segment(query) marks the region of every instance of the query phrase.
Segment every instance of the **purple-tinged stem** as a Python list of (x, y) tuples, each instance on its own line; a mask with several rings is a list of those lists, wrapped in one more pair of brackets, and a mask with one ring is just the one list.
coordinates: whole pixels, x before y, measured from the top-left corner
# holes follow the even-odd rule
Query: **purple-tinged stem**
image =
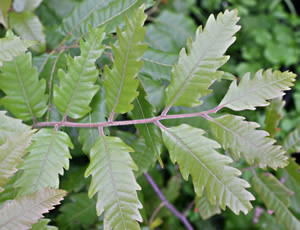
[(166, 198), (162, 193), (156, 184), (153, 180), (151, 176), (147, 173), (144, 173), (144, 175), (156, 193), (160, 199), (169, 210), (185, 225), (188, 230), (193, 230), (193, 228), (192, 226), (184, 215), (179, 212)]

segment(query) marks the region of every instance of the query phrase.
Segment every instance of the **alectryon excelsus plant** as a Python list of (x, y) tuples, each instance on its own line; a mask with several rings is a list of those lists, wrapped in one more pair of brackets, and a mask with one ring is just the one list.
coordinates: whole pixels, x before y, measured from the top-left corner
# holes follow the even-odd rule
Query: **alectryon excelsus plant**
[[(203, 98), (211, 92), (209, 88), (215, 81), (221, 79), (224, 73), (218, 69), (228, 61), (229, 57), (223, 55), (235, 39), (234, 35), (240, 28), (236, 10), (221, 12), (217, 18), (210, 16), (204, 29), (200, 26), (197, 30), (194, 40), (188, 39), (186, 47), (181, 50), (177, 63), (173, 65), (170, 82), (165, 91), (165, 107), (157, 117), (154, 107), (149, 101), (139, 74), (143, 67), (143, 56), (148, 47), (144, 40), (146, 30), (144, 23), (146, 19), (145, 6), (140, 4), (131, 5), (131, 10), (125, 13), (125, 26), (122, 30), (117, 26), (116, 33), (118, 40), (116, 44), (104, 45), (103, 40), (113, 31), (111, 22), (120, 23), (119, 13), (113, 12), (109, 19), (97, 18), (93, 25), (80, 24), (80, 29), (66, 18), (66, 26), (62, 29), (66, 36), (57, 49), (52, 52), (59, 52), (51, 74), (47, 79), (39, 79), (44, 63), (39, 71), (32, 66), (32, 52), (25, 52), (34, 42), (20, 39), (9, 30), (5, 38), (0, 39), (0, 88), (6, 95), (1, 100), (2, 105), (11, 113), (0, 111), (0, 191), (4, 194), (14, 188), (14, 195), (7, 198), (0, 210), (0, 229), (27, 229), (39, 226), (46, 226), (49, 220), (39, 218), (66, 196), (66, 191), (59, 189), (59, 175), (63, 175), (64, 169), (68, 170), (71, 157), (69, 150), (73, 145), (67, 133), (63, 131), (63, 127), (79, 127), (78, 139), (82, 145), (82, 150), (90, 157), (90, 163), (84, 175), (92, 178), (88, 193), (90, 198), (97, 195), (96, 211), (98, 215), (104, 215), (104, 229), (140, 229), (139, 222), (143, 221), (139, 211), (143, 207), (137, 196), (137, 190), (141, 189), (136, 180), (136, 176), (144, 173), (162, 201), (183, 223), (187, 229), (192, 229), (191, 224), (166, 199), (147, 172), (148, 168), (158, 161), (163, 168), (163, 162), (160, 156), (163, 143), (168, 151), (172, 162), (178, 164), (181, 174), (186, 181), (191, 175), (196, 195), (196, 206), (208, 217), (228, 207), (236, 214), (242, 212), (246, 214), (252, 209), (251, 201), (256, 198), (247, 190), (251, 185), (240, 177), (241, 171), (229, 165), (235, 160), (243, 158), (252, 167), (253, 177), (252, 184), (257, 194), (265, 203), (268, 209), (274, 210), (276, 219), (285, 225), (286, 229), (299, 229), (299, 221), (288, 209), (289, 197), (292, 193), (270, 173), (256, 174), (254, 167), (265, 169), (269, 167), (275, 170), (286, 166), (293, 167), (295, 162), (285, 154), (285, 150), (272, 139), (266, 131), (258, 130), (259, 124), (246, 121), (244, 117), (228, 114), (218, 115), (218, 111), (226, 107), (234, 111), (250, 110), (269, 105), (268, 100), (280, 97), (292, 86), (296, 76), (292, 73), (268, 70), (264, 71), (260, 70), (253, 76), (246, 74), (239, 83), (233, 80), (225, 96), (217, 107), (201, 112), (185, 114), (167, 114), (173, 106), (195, 107), (201, 105)], [(108, 127), (134, 125), (145, 148), (149, 148), (151, 154), (146, 152), (141, 156), (131, 147), (118, 137), (110, 135)], [(65, 42), (72, 40), (71, 34), (80, 38), (80, 56), (68, 56), (66, 66), (59, 70), (57, 82), (53, 74), (57, 60), (67, 49)], [(208, 120), (212, 135), (201, 129), (185, 124), (173, 127), (163, 126), (163, 120), (200, 116)], [(113, 66), (104, 66), (104, 71), (99, 71), (95, 63), (106, 50), (112, 50)], [(128, 113), (133, 120), (115, 120), (118, 115)], [(219, 153), (222, 148), (231, 155)], [(277, 124), (276, 117), (271, 123)]]

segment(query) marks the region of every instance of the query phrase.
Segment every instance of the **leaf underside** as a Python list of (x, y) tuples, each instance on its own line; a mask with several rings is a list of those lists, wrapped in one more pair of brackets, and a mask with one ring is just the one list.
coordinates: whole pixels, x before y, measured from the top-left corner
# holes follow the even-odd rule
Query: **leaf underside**
[(270, 105), (266, 108), (266, 112), (265, 125), (265, 130), (269, 133), (271, 138), (273, 138), (276, 134), (278, 131), (278, 126), (281, 119), (283, 115), (282, 112), (282, 110), (285, 104), (285, 101), (282, 100), (282, 97), (278, 97), (271, 100), (270, 101)]
[(54, 208), (53, 206), (59, 204), (60, 202), (67, 193), (63, 190), (46, 188), (38, 192), (6, 202), (0, 210), (0, 229), (4, 230), (19, 229), (30, 229), (31, 225), (37, 222), (43, 216), (42, 214), (46, 213)]
[(14, 136), (8, 137), (6, 141), (3, 145), (0, 146), (0, 192), (4, 191), (3, 190), (3, 186), (9, 181), (10, 177), (12, 177), (17, 170), (17, 168), (16, 168), (22, 160), (23, 155), (27, 152), (26, 149), (31, 143), (31, 138), (33, 134), (35, 131), (30, 130), (32, 131), (25, 131)]
[(21, 168), (23, 171), (21, 175), (17, 180), (14, 185), (14, 187), (19, 188), (18, 196), (41, 190), (47, 187), (53, 187), (58, 188), (59, 184), (59, 174), (63, 176), (64, 170), (69, 168), (69, 160), (71, 157), (68, 147), (73, 148), (71, 141), (67, 134), (61, 131), (57, 131), (54, 129), (42, 129), (33, 136), (31, 146), (27, 149), (29, 153), (25, 158)]
[(201, 27), (197, 29), (195, 40), (191, 42), (188, 40), (187, 51), (182, 49), (179, 57), (178, 64), (175, 64), (172, 70), (172, 78), (170, 84), (166, 90), (166, 107), (171, 107), (172, 105), (194, 107), (201, 104), (198, 98), (205, 96), (212, 91), (207, 89), (216, 79), (220, 78), (223, 73), (216, 70), (226, 63), (229, 57), (224, 56), (224, 54), (228, 48), (235, 40), (233, 36), (240, 28), (240, 26), (236, 25), (239, 19), (237, 15), (237, 11), (230, 11), (226, 10), (224, 14), (220, 13), (216, 20), (212, 14), (208, 20), (203, 32)]
[(296, 75), (292, 73), (287, 71), (283, 72), (277, 71), (272, 72), (270, 69), (263, 72), (262, 69), (256, 73), (253, 78), (250, 78), (250, 73), (245, 74), (238, 85), (236, 80), (232, 82), (229, 89), (221, 102), (219, 106), (223, 107), (224, 106), (233, 110), (238, 111), (249, 109), (250, 110), (255, 110), (255, 107), (267, 106), (270, 103), (266, 101), (274, 98), (284, 96), (284, 90), (289, 90), (295, 80)]
[(207, 197), (206, 192), (204, 192), (201, 197), (196, 197), (195, 202), (195, 207), (199, 212), (200, 215), (203, 220), (205, 220), (217, 214), (220, 214), (221, 212), (221, 210), (218, 204), (212, 205), (209, 201)]
[(163, 135), (163, 140), (168, 150), (173, 163), (177, 162), (184, 179), (187, 180), (190, 173), (191, 174), (195, 190), (197, 195), (201, 196), (205, 187), (209, 201), (213, 204), (219, 204), (223, 210), (227, 205), (233, 212), (237, 214), (241, 211), (247, 214), (252, 207), (249, 200), (254, 200), (254, 196), (245, 189), (250, 186), (246, 181), (236, 177), (242, 173), (238, 170), (227, 165), (232, 162), (232, 159), (217, 152), (215, 149), (221, 147), (218, 143), (210, 139), (203, 136), (204, 131), (184, 124), (179, 126), (170, 128), (161, 128)]
[(268, 166), (276, 170), (279, 167), (284, 168), (287, 164), (287, 157), (284, 150), (278, 145), (273, 145), (276, 141), (273, 139), (268, 137), (269, 135), (266, 131), (262, 130), (257, 130), (259, 124), (252, 122), (244, 121), (245, 117), (230, 115), (224, 115), (224, 116), (212, 119), (212, 117), (209, 121), (212, 131), (218, 141), (226, 150), (230, 149), (232, 153), (235, 157), (239, 159), (242, 154), (247, 162), (252, 165), (255, 163), (261, 168), (265, 168)]
[(90, 164), (86, 171), (85, 176), (92, 175), (92, 181), (89, 190), (89, 197), (92, 197), (96, 193), (98, 193), (97, 206), (96, 204), (97, 214), (100, 215), (104, 212), (104, 218), (105, 228), (110, 229), (140, 229), (137, 221), (141, 222), (142, 218), (138, 210), (143, 207), (142, 206), (137, 197), (136, 190), (140, 190), (140, 186), (136, 183), (134, 174), (132, 170), (137, 170), (137, 167), (128, 152), (133, 152), (133, 150), (117, 137), (99, 136), (91, 150), (90, 155)]

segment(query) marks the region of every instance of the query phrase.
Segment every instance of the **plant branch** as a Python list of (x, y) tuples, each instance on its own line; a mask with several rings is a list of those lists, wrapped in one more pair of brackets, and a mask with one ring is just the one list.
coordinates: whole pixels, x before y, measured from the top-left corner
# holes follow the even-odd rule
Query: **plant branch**
[(216, 107), (216, 108), (209, 110), (201, 112), (184, 114), (166, 115), (161, 115), (156, 117), (143, 119), (133, 120), (115, 121), (111, 121), (96, 123), (84, 123), (70, 122), (63, 120), (64, 121), (54, 122), (39, 122), (33, 125), (33, 128), (52, 127), (57, 125), (59, 127), (76, 127), (85, 128), (100, 127), (121, 126), (128, 125), (143, 124), (150, 123), (154, 123), (161, 120), (171, 119), (188, 118), (201, 116), (207, 118), (207, 114), (212, 113), (216, 113), (222, 107)]
[(147, 173), (144, 173), (144, 175), (156, 193), (160, 199), (169, 210), (185, 225), (188, 230), (193, 230), (193, 228), (192, 226), (184, 215), (179, 212), (166, 198), (162, 193), (156, 184), (153, 180), (151, 176)]

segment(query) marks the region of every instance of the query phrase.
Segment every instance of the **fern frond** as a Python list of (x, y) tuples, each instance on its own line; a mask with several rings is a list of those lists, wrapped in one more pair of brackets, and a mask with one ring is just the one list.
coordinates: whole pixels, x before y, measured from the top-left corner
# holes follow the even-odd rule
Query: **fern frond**
[[(161, 133), (159, 129), (155, 124), (151, 123), (147, 124), (143, 124), (135, 125), (135, 126), (140, 132), (140, 133), (144, 138), (147, 145), (151, 150), (158, 160), (162, 167), (163, 165), (162, 161), (160, 157), (160, 156), (162, 148), (162, 142)], [(154, 117), (153, 111), (155, 110), (154, 108), (146, 99), (147, 94), (145, 92), (142, 86), (140, 86), (139, 89), (139, 95), (135, 100), (133, 104), (134, 105), (134, 109), (132, 111), (133, 119), (137, 120), (138, 119), (143, 119), (150, 118)]]
[(285, 167), (287, 164), (287, 157), (284, 150), (279, 145), (273, 145), (276, 141), (268, 137), (270, 135), (265, 131), (256, 129), (260, 126), (257, 123), (244, 121), (245, 117), (230, 115), (226, 115), (216, 118), (211, 118), (209, 121), (212, 131), (219, 143), (221, 143), (225, 150), (230, 149), (232, 153), (235, 157), (239, 159), (242, 154), (247, 162), (252, 165), (255, 163), (261, 168), (265, 168), (268, 166), (276, 170), (279, 167)]
[(247, 214), (252, 207), (250, 201), (255, 199), (245, 188), (250, 186), (246, 181), (237, 177), (242, 173), (238, 170), (227, 165), (232, 162), (232, 159), (219, 153), (214, 149), (221, 147), (218, 143), (210, 139), (203, 136), (204, 131), (184, 124), (176, 127), (168, 128), (162, 126), (161, 129), (163, 133), (163, 140), (168, 150), (173, 163), (177, 162), (184, 179), (188, 181), (189, 174), (191, 174), (195, 190), (197, 195), (201, 196), (205, 187), (209, 201), (213, 204), (219, 204), (223, 210), (227, 205), (233, 212), (237, 214), (241, 211)]
[(14, 136), (8, 137), (6, 141), (3, 145), (0, 146), (0, 192), (4, 191), (3, 190), (3, 186), (8, 182), (10, 177), (17, 171), (17, 167), (22, 160), (23, 155), (27, 152), (26, 148), (30, 145), (32, 136), (35, 131), (26, 131)]
[(289, 202), (289, 196), (291, 196), (291, 191), (289, 190), (272, 175), (268, 173), (266, 176), (262, 174), (258, 176), (253, 177), (253, 183), (255, 191), (257, 192), (269, 210), (274, 210), (276, 219), (277, 219), (278, 223), (283, 223), (287, 229), (292, 230), (299, 230), (300, 223), (294, 215), (290, 211), (288, 208)]
[(289, 153), (297, 152), (300, 151), (300, 125), (298, 125), (293, 131), (289, 133), (287, 137), (284, 139), (283, 144), (283, 148)]
[(36, 193), (24, 196), (11, 201), (6, 202), (0, 210), (0, 229), (4, 230), (19, 229), (21, 230), (26, 229), (30, 229), (31, 225), (37, 222), (43, 216), (42, 214), (46, 213), (54, 208), (53, 206), (59, 204), (60, 202), (67, 193), (63, 190), (46, 188)]
[(4, 61), (9, 61), (13, 60), (14, 57), (23, 55), (26, 50), (31, 46), (36, 43), (36, 42), (28, 40), (22, 40), (17, 36), (15, 36), (10, 30), (6, 32), (6, 37), (0, 39), (0, 66), (2, 66)]
[(201, 104), (199, 98), (204, 96), (212, 91), (207, 89), (216, 79), (220, 78), (223, 73), (216, 70), (226, 63), (229, 57), (223, 55), (228, 48), (235, 40), (233, 36), (240, 28), (240, 26), (236, 25), (239, 19), (237, 15), (237, 11), (230, 11), (226, 10), (224, 14), (220, 13), (216, 19), (211, 14), (203, 31), (201, 26), (196, 32), (196, 36), (194, 41), (188, 43), (188, 54), (185, 49), (181, 50), (178, 62), (178, 64), (175, 64), (172, 70), (172, 77), (170, 85), (166, 88), (166, 107), (169, 108), (174, 105), (177, 106), (185, 106), (194, 107)]
[(91, 29), (87, 37), (86, 41), (81, 40), (80, 43), (81, 56), (75, 57), (74, 59), (69, 56), (68, 59), (68, 72), (59, 71), (59, 78), (60, 86), (55, 85), (54, 90), (54, 102), (59, 111), (65, 116), (67, 115), (74, 119), (79, 119), (86, 115), (91, 109), (89, 105), (92, 99), (99, 89), (99, 86), (95, 84), (99, 74), (98, 70), (96, 69), (95, 62), (102, 54), (105, 47), (102, 43), (104, 36), (104, 28), (100, 29)]
[(283, 115), (282, 112), (282, 110), (285, 104), (285, 101), (282, 100), (282, 97), (277, 97), (279, 98), (275, 98), (270, 101), (270, 104), (266, 109), (265, 126), (265, 130), (269, 133), (271, 138), (273, 138), (277, 132), (278, 125)]
[(138, 170), (134, 162), (128, 153), (134, 151), (117, 137), (99, 136), (99, 137), (92, 148), (90, 154), (90, 164), (86, 171), (85, 176), (92, 175), (92, 181), (89, 190), (89, 197), (92, 197), (96, 193), (98, 193), (98, 198), (96, 207), (98, 215), (101, 215), (104, 210), (104, 223), (107, 224), (107, 229), (140, 229), (137, 221), (141, 222), (142, 218), (138, 210), (143, 207), (142, 206), (137, 197), (136, 190), (140, 190), (140, 186), (136, 183), (134, 175), (132, 170)]
[(24, 39), (28, 40), (37, 41), (39, 43), (31, 47), (31, 49), (37, 52), (44, 52), (46, 47), (46, 37), (43, 30), (43, 26), (40, 21), (38, 17), (32, 12), (28, 11), (18, 13), (14, 12), (10, 12), (9, 17), (9, 22), (10, 28), (11, 28)]
[(119, 47), (111, 46), (115, 55), (115, 61), (112, 70), (105, 66), (105, 79), (104, 84), (107, 108), (110, 115), (109, 120), (112, 120), (115, 113), (125, 113), (132, 110), (133, 106), (131, 103), (138, 95), (137, 89), (139, 82), (136, 78), (144, 63), (140, 60), (148, 45), (141, 43), (144, 41), (145, 31), (145, 27), (143, 27), (146, 17), (144, 13), (145, 6), (140, 6), (133, 14), (131, 19), (126, 18), (126, 25), (123, 33), (118, 27), (117, 32)]
[(26, 121), (32, 119), (39, 118), (45, 113), (47, 109), (47, 105), (46, 105), (48, 96), (45, 93), (46, 83), (44, 79), (40, 80), (38, 78), (37, 70), (34, 68), (32, 68), (31, 57), (31, 53), (29, 52), (22, 56), (15, 57), (12, 61), (6, 62), (4, 64), (0, 69), (2, 73), (0, 75), (0, 89), (4, 91), (7, 97), (2, 98), (1, 101), (6, 108), (10, 110), (16, 117), (21, 118)]
[(0, 145), (4, 144), (6, 142), (7, 138), (18, 135), (19, 133), (28, 132), (31, 130), (31, 127), (26, 125), (22, 123), (22, 120), (13, 118), (5, 115), (6, 111), (0, 111)]
[(253, 78), (250, 78), (250, 73), (245, 74), (238, 85), (236, 80), (232, 82), (229, 89), (220, 104), (220, 106), (224, 106), (233, 110), (238, 111), (249, 109), (250, 110), (255, 110), (255, 107), (267, 106), (270, 103), (266, 101), (274, 98), (279, 97), (284, 95), (284, 90), (289, 90), (295, 80), (296, 75), (288, 71), (284, 72), (276, 71), (272, 72), (271, 68), (268, 70), (263, 72), (262, 70), (258, 71)]
[(195, 200), (195, 207), (199, 212), (200, 215), (203, 220), (205, 220), (217, 214), (220, 214), (221, 212), (221, 210), (218, 204), (214, 204), (214, 205), (210, 203), (207, 197), (207, 195), (205, 191), (200, 198), (197, 196)]
[(18, 178), (14, 186), (19, 189), (19, 196), (37, 191), (47, 187), (53, 187), (58, 188), (59, 184), (59, 175), (57, 174), (63, 175), (63, 168), (68, 169), (69, 165), (69, 158), (71, 158), (68, 147), (73, 148), (72, 142), (66, 133), (52, 129), (42, 129), (33, 136), (31, 146), (27, 149), (29, 153), (25, 158), (23, 163), (21, 169), (23, 169), (22, 175)]
[(124, 16), (126, 15), (130, 16), (134, 10), (146, 2), (151, 2), (148, 0), (112, 0), (108, 1), (104, 0), (87, 0), (77, 5), (68, 17), (64, 18), (60, 31), (64, 36), (71, 35), (72, 33), (72, 41), (84, 35), (88, 32), (88, 25), (91, 25), (93, 28), (105, 26), (106, 28), (106, 32), (110, 32), (115, 31), (116, 26), (124, 22)]
[(139, 138), (131, 143), (130, 145), (134, 150), (135, 151), (130, 153), (131, 156), (138, 168), (138, 171), (135, 172), (136, 177), (138, 177), (144, 173), (145, 172), (147, 172), (150, 167), (154, 165), (157, 159), (153, 153), (152, 149), (147, 145), (144, 138)]

